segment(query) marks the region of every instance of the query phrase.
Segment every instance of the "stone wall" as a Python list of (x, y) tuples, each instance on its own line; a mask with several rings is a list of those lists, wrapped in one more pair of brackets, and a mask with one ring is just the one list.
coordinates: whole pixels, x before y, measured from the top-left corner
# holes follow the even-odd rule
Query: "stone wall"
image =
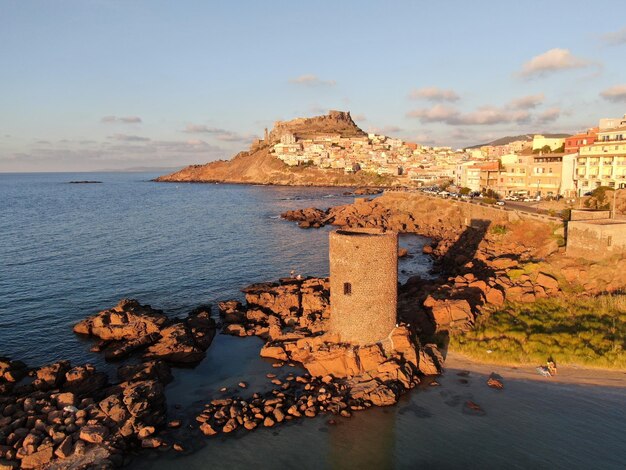
[(384, 232), (377, 230), (358, 229), (358, 230), (340, 230), (330, 233), (329, 247), (330, 263), (330, 282), (331, 302), (330, 331), (338, 335), (341, 342), (349, 342), (355, 344), (368, 344), (377, 342), (386, 338), (397, 324), (397, 279), (398, 235), (394, 232)]
[(591, 260), (598, 260), (616, 255), (626, 255), (626, 221), (622, 220), (606, 219), (600, 220), (586, 220), (570, 221), (568, 225), (567, 247), (566, 249), (567, 255), (575, 257), (581, 257)]
[(579, 209), (572, 209), (570, 219), (572, 221), (589, 220), (593, 220), (608, 219), (610, 216), (610, 210)]

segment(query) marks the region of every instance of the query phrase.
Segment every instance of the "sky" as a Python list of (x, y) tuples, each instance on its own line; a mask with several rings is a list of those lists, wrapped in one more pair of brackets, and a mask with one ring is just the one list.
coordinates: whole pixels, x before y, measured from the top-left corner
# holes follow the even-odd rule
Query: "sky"
[(89, 171), (179, 166), (231, 158), (276, 121), (325, 114), (331, 109), (350, 111), (360, 128), (427, 145), (470, 146), (508, 135), (545, 132), (573, 133), (596, 125), (600, 118), (626, 114), (626, 3), (622, 1), (401, 1), (261, 1), (58, 0), (52, 1), (0, 0), (0, 172)]

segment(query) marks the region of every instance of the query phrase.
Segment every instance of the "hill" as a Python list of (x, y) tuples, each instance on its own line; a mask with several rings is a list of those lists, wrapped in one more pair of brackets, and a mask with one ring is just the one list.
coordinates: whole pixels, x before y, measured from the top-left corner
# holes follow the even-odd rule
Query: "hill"
[(483, 146), (496, 146), (505, 145), (515, 141), (532, 141), (535, 134), (540, 134), (548, 138), (563, 138), (567, 137), (572, 134), (556, 133), (534, 133), (532, 134), (528, 134), (512, 136), (508, 136), (502, 137), (487, 143), (479, 144), (471, 146), (466, 148), (470, 149), (479, 148)]
[(247, 151), (240, 152), (230, 160), (222, 160), (200, 165), (191, 165), (179, 171), (160, 177), (155, 180), (161, 182), (214, 182), (287, 185), (330, 186), (346, 186), (391, 185), (392, 178), (362, 173), (346, 174), (341, 170), (322, 170), (315, 167), (300, 166), (290, 167), (270, 153), (270, 148), (280, 141), (281, 136), (290, 133), (301, 139), (330, 134), (346, 137), (358, 137), (366, 135), (353, 121), (349, 112), (330, 111), (328, 115), (305, 118), (299, 118), (289, 121), (278, 121), (264, 139), (255, 141)]

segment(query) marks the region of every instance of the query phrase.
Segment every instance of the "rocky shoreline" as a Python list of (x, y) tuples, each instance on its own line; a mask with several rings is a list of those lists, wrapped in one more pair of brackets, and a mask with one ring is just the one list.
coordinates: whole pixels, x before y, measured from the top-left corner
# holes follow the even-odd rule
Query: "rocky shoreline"
[[(269, 375), (273, 389), (243, 397), (236, 391), (221, 390), (219, 398), (213, 398), (195, 418), (196, 424), (186, 430), (198, 437), (273, 426), (296, 419), (327, 414), (348, 417), (355, 411), (394, 404), (402, 394), (416, 386), (425, 374), (439, 374), (443, 360), (434, 345), (421, 346), (415, 334), (402, 323), (382, 343), (361, 347), (337, 343), (326, 331), (329, 306), (328, 279), (312, 278), (298, 280), (289, 278), (273, 283), (255, 284), (244, 289), (246, 304), (235, 301), (219, 302), (220, 325), (213, 320), (207, 307), (197, 308), (184, 319), (170, 318), (161, 311), (131, 299), (123, 299), (116, 306), (89, 317), (74, 326), (74, 332), (95, 339), (92, 352), (103, 354), (107, 361), (127, 361), (118, 367), (117, 381), (111, 382), (108, 376), (89, 364), (73, 366), (67, 360), (33, 369), (18, 361), (0, 359), (0, 468), (110, 468), (125, 465), (139, 449), (171, 449), (184, 452), (185, 447), (177, 431), (183, 420), (167, 420), (165, 386), (172, 381), (171, 367), (193, 365), (201, 361), (219, 325), (223, 333), (242, 337), (257, 336), (267, 341), (260, 351), (262, 357), (274, 359), (274, 367), (301, 364), (308, 372)], [(241, 382), (238, 390), (247, 389), (247, 383)]]
[(170, 319), (163, 312), (129, 299), (123, 299), (115, 307), (103, 311), (76, 324), (73, 331), (101, 340), (92, 347), (92, 352), (102, 352), (108, 361), (118, 361), (143, 352), (140, 362), (131, 362), (118, 367), (116, 382), (111, 383), (107, 374), (100, 372), (91, 364), (73, 366), (67, 360), (37, 368), (28, 368), (23, 362), (0, 358), (0, 468), (107, 468), (124, 465), (129, 454), (141, 448), (156, 448), (178, 444), (167, 442), (157, 434), (163, 429), (180, 427), (180, 422), (167, 422), (165, 387), (172, 379), (170, 365), (183, 365), (199, 363), (214, 337), (216, 325), (207, 308), (197, 308), (184, 319)]
[[(542, 234), (542, 240), (528, 240), (518, 236), (518, 232), (533, 230), (533, 222), (513, 223), (505, 221), (497, 224), (487, 220), (474, 219), (466, 226), (462, 217), (447, 217), (439, 212), (421, 218), (412, 211), (401, 210), (387, 204), (383, 198), (373, 200), (359, 199), (357, 203), (325, 209), (309, 208), (284, 212), (280, 217), (297, 223), (300, 228), (318, 228), (327, 225), (356, 228), (375, 228), (403, 233), (413, 233), (431, 238), (433, 242), (422, 250), (433, 257), (438, 278), (429, 280), (413, 277), (399, 289), (399, 319), (414, 326), (418, 335), (423, 337), (442, 332), (448, 333), (471, 328), (479, 316), (490, 306), (502, 306), (506, 300), (516, 302), (533, 302), (537, 299), (560, 294), (561, 288), (558, 277), (548, 266), (533, 263), (537, 256), (559, 250), (547, 234)], [(533, 269), (526, 269), (530, 262)], [(494, 232), (492, 225), (498, 228)]]
[[(433, 341), (472, 327), (478, 318), (506, 301), (531, 302), (544, 297), (562, 295), (570, 279), (554, 272), (554, 264), (540, 262), (559, 252), (550, 227), (538, 222), (486, 218), (491, 214), (464, 214), (452, 206), (432, 206), (432, 202), (411, 196), (384, 196), (375, 200), (359, 199), (356, 203), (324, 210), (312, 208), (286, 212), (282, 217), (308, 229), (330, 224), (342, 227), (371, 228), (423, 235), (434, 240), (423, 251), (433, 257), (438, 278), (424, 280), (415, 275), (399, 288), (397, 325), (382, 342), (360, 346), (342, 343), (329, 331), (330, 297), (328, 278), (285, 278), (274, 282), (254, 284), (244, 289), (245, 301), (229, 300), (218, 303), (219, 322), (212, 317), (210, 308), (202, 305), (183, 318), (170, 318), (163, 312), (128, 298), (74, 325), (74, 332), (94, 339), (93, 352), (102, 354), (107, 361), (121, 361), (114, 381), (90, 364), (74, 365), (64, 361), (32, 369), (19, 361), (0, 358), (0, 470), (16, 468), (108, 468), (125, 465), (133, 454), (142, 449), (186, 450), (180, 435), (186, 433), (194, 438), (243, 432), (272, 427), (298, 419), (327, 415), (332, 425), (335, 416), (349, 417), (355, 412), (375, 406), (389, 406), (427, 377), (441, 373), (445, 354)], [(264, 340), (259, 356), (272, 360), (277, 373), (267, 375), (272, 390), (251, 390), (245, 381), (232, 389), (216, 390), (189, 426), (183, 419), (167, 419), (165, 388), (172, 379), (171, 367), (195, 365), (203, 359), (218, 329), (224, 334), (240, 337), (256, 336)], [(298, 365), (304, 368), (280, 373), (280, 368)]]

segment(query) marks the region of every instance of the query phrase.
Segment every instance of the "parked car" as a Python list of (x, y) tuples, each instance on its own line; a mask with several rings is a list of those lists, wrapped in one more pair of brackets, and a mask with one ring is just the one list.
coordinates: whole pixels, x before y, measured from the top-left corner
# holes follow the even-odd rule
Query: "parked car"
[(500, 206), (504, 206), (505, 204), (505, 202), (503, 201), (498, 201), (497, 200), (496, 205)]

